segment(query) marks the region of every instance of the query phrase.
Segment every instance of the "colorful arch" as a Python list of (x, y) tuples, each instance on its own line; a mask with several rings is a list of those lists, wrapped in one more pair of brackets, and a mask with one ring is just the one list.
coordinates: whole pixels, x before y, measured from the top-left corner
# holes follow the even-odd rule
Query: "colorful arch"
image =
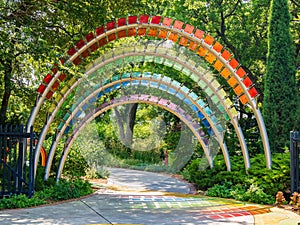
[[(143, 36), (161, 39), (167, 39), (176, 43), (186, 48), (204, 58), (208, 63), (212, 65), (215, 69), (227, 82), (234, 91), (242, 104), (246, 104), (252, 109), (258, 124), (264, 147), (267, 168), (271, 168), (271, 157), (267, 134), (261, 114), (256, 104), (255, 98), (258, 94), (251, 81), (244, 70), (230, 52), (212, 37), (204, 32), (188, 24), (184, 24), (183, 22), (169, 18), (164, 18), (160, 16), (154, 16), (143, 15), (139, 16), (130, 16), (126, 18), (121, 18), (116, 21), (109, 22), (104, 26), (98, 27), (95, 31), (88, 34), (74, 46), (68, 50), (69, 58), (61, 59), (61, 63), (67, 65), (71, 62), (76, 65), (78, 65), (93, 52), (107, 43), (121, 38), (133, 36)], [(49, 74), (45, 77), (43, 82), (38, 89), (39, 96), (36, 105), (33, 110), (28, 122), (28, 127), (33, 124), (37, 114), (44, 100), (51, 99), (53, 95), (58, 89), (61, 81), (65, 81), (68, 75), (59, 73), (57, 66), (52, 69), (53, 74)], [(74, 79), (76, 82), (76, 78), (70, 78), (70, 80)]]

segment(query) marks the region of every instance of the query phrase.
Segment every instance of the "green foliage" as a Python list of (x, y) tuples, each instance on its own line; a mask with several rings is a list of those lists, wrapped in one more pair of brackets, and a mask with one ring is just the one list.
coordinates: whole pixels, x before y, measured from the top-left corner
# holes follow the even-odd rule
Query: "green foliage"
[(283, 152), (285, 147), (289, 145), (289, 132), (296, 129), (299, 129), (299, 124), (297, 124), (298, 117), (297, 110), (299, 106), (299, 93), (296, 84), (295, 52), (290, 30), (290, 17), (288, 4), (288, 0), (271, 0), (271, 7), (268, 42), (267, 69), (264, 84), (265, 88), (264, 93), (263, 111), (264, 119), (269, 137), (271, 152)]
[(265, 168), (265, 157), (263, 154), (259, 154), (251, 158), (251, 168), (246, 172), (244, 168), (244, 162), (241, 156), (231, 156), (232, 164), (232, 172), (226, 171), (226, 168), (223, 156), (217, 156), (214, 160), (214, 165), (213, 169), (201, 170), (199, 168), (200, 159), (192, 160), (188, 166), (183, 170), (182, 174), (186, 180), (195, 183), (200, 190), (207, 190), (207, 194), (211, 196), (216, 196), (220, 197), (233, 198), (244, 201), (250, 201), (256, 203), (260, 203), (269, 204), (274, 203), (274, 197), (278, 191), (287, 191), (290, 183), (289, 154), (285, 153), (273, 154), (272, 161), (273, 168), (270, 170)]
[(25, 194), (20, 194), (18, 195), (12, 195), (8, 197), (6, 197), (0, 200), (0, 209), (5, 209), (22, 208), (35, 206), (39, 205), (48, 203), (43, 198), (42, 200), (38, 194), (33, 196), (32, 198), (28, 198)]

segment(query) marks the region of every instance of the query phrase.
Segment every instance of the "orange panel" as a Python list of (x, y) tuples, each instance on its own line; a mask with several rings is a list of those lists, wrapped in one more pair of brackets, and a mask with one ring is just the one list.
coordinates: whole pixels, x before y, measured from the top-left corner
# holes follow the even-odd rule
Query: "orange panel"
[(161, 38), (166, 38), (168, 33), (168, 31), (166, 30), (160, 30), (158, 37)]
[(186, 25), (184, 31), (185, 32), (191, 34), (193, 32), (194, 28), (194, 26), (187, 24)]
[(136, 34), (136, 29), (134, 28), (130, 28), (132, 29), (128, 29), (128, 36), (130, 37), (131, 36), (135, 36)]
[(244, 84), (247, 88), (252, 85), (252, 82), (249, 77), (246, 77), (243, 81)]
[(157, 36), (158, 30), (155, 28), (151, 28), (148, 33), (148, 36), (152, 36), (153, 37)]
[(46, 95), (46, 97), (48, 100), (52, 97), (54, 93), (51, 91), (49, 91)]
[(89, 47), (91, 48), (89, 48), (91, 52), (92, 52), (98, 49), (98, 45), (99, 44), (95, 43), (94, 44)]
[(223, 51), (221, 56), (226, 60), (229, 60), (230, 56), (231, 58), (231, 53), (229, 51), (225, 50)]
[(204, 48), (202, 47), (200, 47), (198, 51), (198, 55), (202, 57), (204, 57), (208, 51)]
[(232, 68), (234, 69), (240, 64), (238, 62), (234, 57), (229, 63)]
[(146, 28), (139, 28), (138, 31), (138, 35), (140, 36), (144, 36), (146, 33)]
[(196, 50), (199, 45), (198, 44), (194, 42), (190, 42), (189, 47), (190, 50), (195, 51), (196, 51)]
[(65, 74), (60, 74), (58, 78), (60, 81), (61, 83), (64, 79), (65, 81), (65, 78), (68, 76)]
[(77, 65), (81, 63), (81, 59), (82, 58), (78, 57), (77, 58), (73, 60), (73, 62), (76, 66)]
[(234, 78), (236, 77), (231, 76), (229, 80), (227, 81), (230, 86), (233, 87), (237, 82), (238, 81)]
[(187, 45), (188, 41), (188, 39), (183, 37), (182, 36), (179, 42), (180, 45), (185, 46)]
[(103, 38), (99, 40), (99, 45), (100, 47), (106, 44), (107, 43), (106, 38)]
[(241, 103), (245, 105), (248, 101), (248, 100), (245, 94), (244, 94), (239, 97), (239, 98), (241, 102)]
[(59, 86), (59, 82), (57, 81), (56, 80), (52, 86), (52, 90), (55, 91), (57, 90)]
[(173, 28), (175, 28), (179, 30), (181, 30), (184, 23), (182, 21), (176, 20), (173, 26)]
[(89, 56), (90, 54), (91, 53), (87, 50), (89, 49), (85, 50), (81, 55), (84, 59), (85, 58)]
[(242, 67), (239, 67), (237, 71), (236, 72), (240, 78), (243, 78), (246, 74), (246, 73)]
[(221, 75), (226, 79), (228, 78), (231, 73), (227, 68), (225, 68), (221, 71)]
[(214, 68), (219, 71), (222, 69), (223, 65), (223, 63), (219, 60), (217, 60), (214, 65)]
[(206, 57), (204, 58), (211, 64), (215, 61), (216, 57), (211, 53), (208, 53)]
[(248, 92), (252, 98), (256, 97), (258, 94), (257, 90), (253, 87), (252, 88), (248, 90)]
[(213, 47), (213, 49), (217, 51), (218, 52), (222, 52), (220, 51), (224, 48), (223, 47), (219, 42), (216, 42)]
[(208, 35), (204, 38), (204, 42), (208, 44), (208, 45), (212, 45), (212, 44), (214, 40), (214, 38), (212, 36)]
[(178, 38), (178, 34), (170, 33), (169, 37), (169, 41), (170, 40), (174, 42), (176, 42)]
[(198, 28), (194, 34), (194, 36), (200, 39), (202, 39), (205, 32), (199, 29)]
[(115, 40), (116, 40), (116, 35), (114, 32), (112, 35), (111, 33), (108, 37), (108, 40), (109, 42)]
[(119, 39), (125, 37), (126, 37), (126, 30), (123, 30), (118, 32), (118, 37)]
[(239, 85), (235, 87), (234, 90), (234, 91), (236, 94), (238, 96), (243, 93), (243, 90), (241, 86)]
[(172, 22), (172, 19), (170, 18), (164, 18), (163, 21), (162, 25), (163, 24), (165, 26), (171, 26)]

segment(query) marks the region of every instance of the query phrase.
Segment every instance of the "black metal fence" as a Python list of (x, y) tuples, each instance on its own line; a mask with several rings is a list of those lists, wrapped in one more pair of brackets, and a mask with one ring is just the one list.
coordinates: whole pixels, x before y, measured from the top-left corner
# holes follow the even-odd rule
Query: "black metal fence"
[(33, 196), (34, 190), (34, 140), (35, 136), (32, 129), (29, 133), (26, 132), (23, 125), (0, 125), (0, 197), (7, 196), (13, 194), (25, 194), (29, 197)]
[(300, 141), (299, 132), (297, 131), (291, 131), (290, 134), (290, 168), (291, 186), (291, 194), (295, 192), (299, 192), (299, 159)]

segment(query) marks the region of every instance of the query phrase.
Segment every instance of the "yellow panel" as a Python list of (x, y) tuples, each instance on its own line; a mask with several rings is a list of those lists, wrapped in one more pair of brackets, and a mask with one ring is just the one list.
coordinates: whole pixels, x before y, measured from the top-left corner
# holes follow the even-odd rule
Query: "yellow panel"
[(210, 73), (206, 73), (208, 74), (205, 74), (205, 78), (209, 81), (211, 82), (214, 78)]
[(76, 78), (72, 77), (69, 81), (68, 84), (69, 86), (73, 85), (76, 81)]
[(63, 95), (68, 91), (69, 87), (68, 86), (64, 86), (60, 93)]
[(231, 114), (234, 116), (234, 117), (238, 115), (238, 113), (234, 107), (230, 109)]
[(53, 112), (56, 107), (56, 104), (53, 103), (53, 105), (52, 103), (48, 111), (51, 112)]
[(228, 98), (227, 97), (224, 101), (224, 102), (227, 107), (227, 108), (231, 107), (232, 103), (232, 101)]
[(216, 80), (215, 79), (212, 83), (212, 86), (216, 89), (218, 89), (220, 86), (219, 82)]
[(63, 96), (59, 93), (55, 96), (54, 100), (57, 102), (59, 102), (62, 97)]
[(225, 89), (221, 89), (220, 88), (219, 93), (222, 98), (225, 98), (227, 94), (226, 93), (224, 90)]

